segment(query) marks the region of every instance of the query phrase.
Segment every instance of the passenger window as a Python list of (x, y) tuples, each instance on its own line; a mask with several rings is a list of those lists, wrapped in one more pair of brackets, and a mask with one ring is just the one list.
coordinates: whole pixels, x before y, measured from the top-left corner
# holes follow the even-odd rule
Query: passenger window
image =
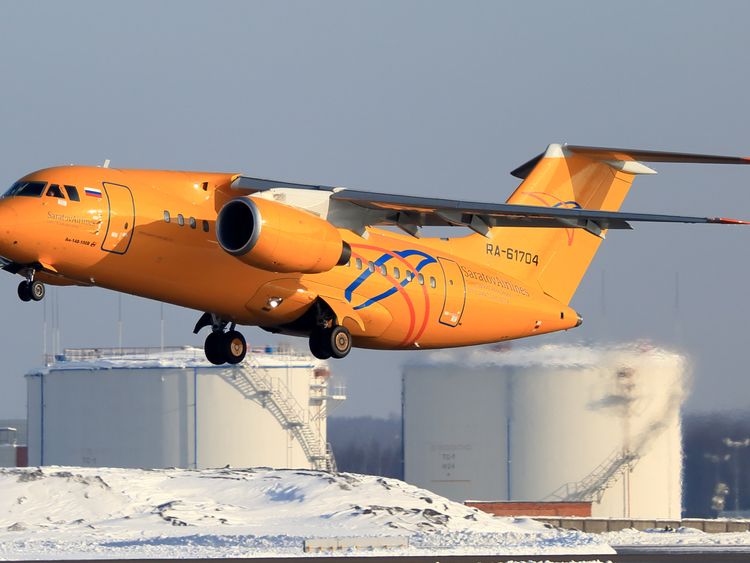
[(355, 264), (357, 269), (360, 270), (362, 269), (363, 265), (361, 258), (356, 258)]
[(398, 267), (394, 267), (393, 270), (393, 275), (396, 280), (400, 279), (400, 270)]
[(171, 219), (170, 214), (168, 210), (164, 210), (164, 220), (166, 223), (170, 223)]
[(189, 220), (189, 224), (191, 229), (195, 229), (197, 225), (196, 220), (194, 217), (190, 217)]
[(16, 196), (41, 197), (47, 184), (44, 182), (17, 182), (5, 195), (5, 197)]
[(430, 287), (432, 288), (436, 288), (436, 280), (435, 278), (431, 276), (430, 279)]
[(385, 265), (381, 265), (380, 268), (380, 272), (383, 276), (387, 276), (387, 268)]
[(375, 266), (373, 262), (368, 262), (368, 269), (371, 273), (375, 271)]
[(207, 220), (203, 220), (202, 223), (203, 231), (205, 232), (209, 232), (209, 223)]
[(414, 276), (413, 272), (409, 271), (407, 271), (405, 275), (407, 281), (410, 282), (413, 280)]
[(74, 186), (68, 185), (64, 185), (65, 189), (67, 193), (68, 197), (71, 201), (80, 201), (79, 195), (76, 187)]
[(178, 225), (180, 226), (184, 226), (185, 222), (184, 220), (184, 216), (182, 214), (178, 214), (177, 219)]
[(51, 197), (61, 198), (64, 199), (64, 197), (61, 189), (59, 185), (55, 184), (51, 184), (46, 192), (46, 196)]
[(420, 273), (418, 276), (418, 281), (419, 285), (424, 285), (424, 276)]

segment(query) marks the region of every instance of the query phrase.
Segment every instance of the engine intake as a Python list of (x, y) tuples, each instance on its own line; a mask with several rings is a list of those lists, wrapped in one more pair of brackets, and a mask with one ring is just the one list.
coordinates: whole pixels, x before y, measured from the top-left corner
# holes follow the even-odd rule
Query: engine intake
[(331, 223), (305, 211), (266, 199), (242, 197), (230, 201), (223, 206), (218, 215), (216, 225), (217, 240), (223, 250), (252, 266), (275, 272), (319, 273), (331, 270), (335, 266), (347, 263), (351, 255), (351, 247), (343, 241), (339, 232)]

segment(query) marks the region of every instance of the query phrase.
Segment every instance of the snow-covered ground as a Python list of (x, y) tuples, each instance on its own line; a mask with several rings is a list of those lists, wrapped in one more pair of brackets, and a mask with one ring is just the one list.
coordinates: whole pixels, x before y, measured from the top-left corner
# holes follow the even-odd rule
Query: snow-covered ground
[(83, 558), (171, 558), (279, 556), (303, 555), (303, 542), (307, 538), (408, 536), (409, 547), (392, 553), (416, 554), (608, 554), (613, 552), (600, 536), (548, 528), (532, 520), (496, 518), (397, 480), (350, 474), (331, 474), (307, 470), (238, 469), (192, 470), (148, 470), (49, 467), (0, 470), (0, 559)]
[(750, 549), (750, 532), (728, 533), (717, 533), (709, 534), (696, 529), (684, 527), (668, 531), (661, 529), (638, 531), (631, 529), (601, 534), (602, 540), (615, 547), (643, 547), (647, 546), (656, 547), (703, 547), (707, 548), (722, 547), (745, 547)]
[[(147, 470), (48, 467), (44, 468), (0, 469), (0, 559), (165, 558), (303, 556), (304, 540), (316, 538), (408, 538), (409, 548), (387, 551), (391, 554), (486, 554), (516, 555), (589, 554), (603, 555), (615, 553), (610, 546), (750, 547), (750, 533), (707, 534), (691, 529), (614, 532), (598, 535), (552, 529), (530, 519), (496, 518), (397, 480), (351, 474), (332, 474), (307, 470), (240, 469), (190, 470)], [(376, 555), (382, 551), (368, 551), (367, 555)]]

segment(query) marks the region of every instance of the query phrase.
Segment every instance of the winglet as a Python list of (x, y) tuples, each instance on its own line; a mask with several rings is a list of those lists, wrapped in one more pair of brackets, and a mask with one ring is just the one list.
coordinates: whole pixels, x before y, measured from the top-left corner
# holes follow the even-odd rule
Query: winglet
[(735, 219), (727, 218), (712, 217), (707, 219), (709, 223), (726, 224), (731, 224), (746, 225), (750, 224), (750, 221), (739, 220)]

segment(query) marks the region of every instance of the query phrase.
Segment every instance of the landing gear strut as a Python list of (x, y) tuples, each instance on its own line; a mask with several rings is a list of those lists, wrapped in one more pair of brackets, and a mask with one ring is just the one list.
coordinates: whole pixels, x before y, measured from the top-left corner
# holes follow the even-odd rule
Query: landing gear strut
[(25, 302), (32, 301), (41, 301), (45, 295), (45, 287), (42, 282), (33, 279), (33, 269), (27, 275), (27, 279), (19, 283), (18, 288), (18, 295), (21, 300)]
[(215, 365), (221, 365), (225, 363), (233, 364), (238, 364), (245, 358), (247, 351), (247, 346), (245, 338), (239, 331), (235, 330), (235, 323), (231, 323), (229, 330), (225, 331), (228, 323), (219, 319), (214, 315), (206, 313), (198, 322), (194, 331), (196, 333), (204, 326), (211, 326), (212, 332), (206, 337), (204, 348), (205, 354), (208, 361)]
[(352, 348), (352, 340), (351, 335), (345, 327), (338, 325), (334, 325), (330, 327), (317, 327), (311, 332), (310, 336), (309, 345), (311, 353), (318, 359), (327, 359), (332, 357), (338, 359), (346, 357)]

